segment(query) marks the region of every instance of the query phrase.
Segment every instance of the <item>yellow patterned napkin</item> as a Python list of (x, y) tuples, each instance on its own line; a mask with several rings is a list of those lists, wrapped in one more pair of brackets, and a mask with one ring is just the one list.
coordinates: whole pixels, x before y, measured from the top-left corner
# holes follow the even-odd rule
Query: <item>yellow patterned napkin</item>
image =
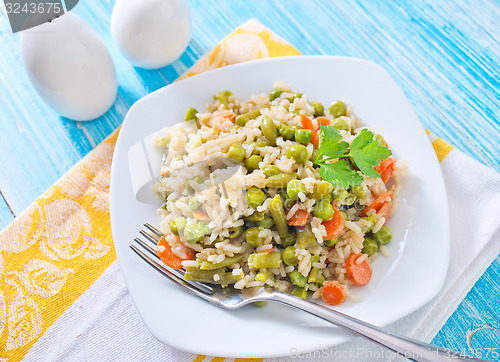
[[(111, 162), (118, 131), (115, 131), (111, 136), (94, 149), (7, 227), (0, 235), (0, 362), (21, 360), (62, 314), (87, 290), (116, 259), (110, 229), (108, 196)], [(297, 50), (255, 20), (251, 20), (238, 28), (211, 51), (202, 57), (182, 78), (230, 64), (261, 58), (300, 54)], [(465, 156), (443, 141), (430, 135), (432, 143), (440, 162), (447, 158), (442, 164), (445, 179), (458, 180), (454, 172), (455, 162), (462, 163)], [(47, 360), (51, 356), (62, 356), (45, 348), (47, 342), (42, 338), (34, 350), (37, 358), (42, 352)], [(183, 354), (182, 359), (198, 361), (207, 360), (206, 356)], [(471, 160), (466, 162), (469, 170), (480, 165)], [(480, 170), (486, 179), (492, 170)], [(131, 323), (131, 320), (116, 319), (116, 323)], [(149, 351), (161, 348), (154, 344), (148, 347)], [(214, 357), (211, 361), (224, 361), (223, 357)], [(492, 261), (485, 260), (482, 265), (488, 265)], [(263, 359), (248, 359), (245, 361), (255, 361)], [(131, 341), (124, 341), (124, 344), (130, 345)], [(456, 300), (461, 300), (462, 296), (458, 295)], [(58, 346), (58, 341), (50, 342)]]

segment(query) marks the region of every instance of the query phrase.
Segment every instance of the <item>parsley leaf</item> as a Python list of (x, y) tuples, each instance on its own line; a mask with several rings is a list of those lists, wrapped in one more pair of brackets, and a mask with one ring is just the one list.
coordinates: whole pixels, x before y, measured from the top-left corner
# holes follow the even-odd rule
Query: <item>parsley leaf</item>
[(319, 172), (320, 176), (325, 180), (331, 183), (335, 186), (341, 185), (343, 188), (347, 189), (351, 186), (356, 186), (363, 182), (363, 177), (356, 171), (351, 169), (347, 161), (345, 160), (341, 160), (331, 163), (325, 163), (321, 164)]
[(377, 141), (373, 139), (373, 133), (364, 128), (356, 137), (351, 144), (349, 153), (344, 156), (349, 156), (364, 175), (374, 178), (379, 178), (380, 175), (373, 167), (377, 165), (383, 160), (389, 157), (392, 153), (388, 148), (380, 146)]
[(339, 142), (342, 138), (342, 136), (339, 131), (335, 127), (331, 126), (326, 126), (320, 125), (320, 140), (318, 152), (318, 156), (316, 160), (320, 160), (321, 156), (326, 156), (329, 158), (338, 158), (344, 154), (349, 148), (349, 144), (345, 141)]

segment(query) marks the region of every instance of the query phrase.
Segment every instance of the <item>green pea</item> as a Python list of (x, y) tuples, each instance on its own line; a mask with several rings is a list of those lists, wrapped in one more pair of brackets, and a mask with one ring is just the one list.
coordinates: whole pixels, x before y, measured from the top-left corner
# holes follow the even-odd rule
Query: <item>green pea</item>
[(261, 157), (258, 155), (251, 155), (249, 158), (245, 159), (245, 165), (248, 169), (252, 171), (256, 169), (259, 169), (259, 163), (263, 161), (262, 157)]
[(290, 229), (287, 236), (286, 237), (282, 237), (281, 240), (280, 245), (286, 248), (292, 246), (296, 243), (297, 239), (297, 234), (295, 230), (294, 229)]
[(294, 288), (290, 294), (303, 299), (307, 300), (308, 298), (308, 294), (306, 290), (302, 288), (297, 287), (295, 288)]
[(312, 105), (314, 109), (314, 114), (313, 112), (314, 117), (324, 116), (324, 108), (322, 104), (318, 102), (312, 102), (311, 106)]
[(271, 217), (267, 216), (264, 216), (263, 220), (257, 221), (257, 226), (262, 228), (269, 229), (274, 225), (274, 221)]
[(266, 177), (269, 177), (280, 174), (281, 172), (281, 170), (275, 165), (266, 165), (263, 170)]
[(362, 253), (366, 254), (369, 256), (373, 255), (374, 253), (378, 251), (378, 246), (376, 242), (370, 238), (366, 237), (364, 241), (363, 242), (363, 246)]
[(228, 153), (228, 157), (238, 162), (242, 162), (245, 157), (245, 151), (243, 147), (237, 144), (232, 144), (229, 149)]
[(332, 125), (339, 130), (349, 131), (349, 125), (347, 121), (341, 118), (336, 118), (338, 119), (335, 119)]
[(299, 99), (304, 95), (301, 93), (294, 93), (291, 98), (289, 98), (290, 103), (293, 103), (295, 99)]
[(265, 193), (260, 189), (256, 187), (250, 187), (246, 192), (246, 199), (248, 207), (252, 208), (256, 208), (256, 207), (261, 205), (265, 201), (266, 197)]
[(353, 205), (356, 200), (356, 196), (353, 194), (349, 193), (345, 199), (340, 203), (348, 206)]
[(291, 208), (296, 202), (296, 200), (291, 199), (287, 197), (286, 197), (283, 203), (284, 208), (287, 209)]
[(290, 272), (289, 271), (288, 275), (292, 284), (293, 284), (299, 287), (305, 287), (307, 283), (307, 279), (301, 273), (296, 270), (294, 270)]
[(323, 244), (328, 247), (330, 247), (334, 245), (338, 242), (338, 238), (333, 238), (335, 239), (325, 240), (324, 239)]
[(315, 235), (313, 233), (309, 227), (296, 227), (297, 233), (297, 244), (299, 248), (306, 249), (314, 247), (317, 244)]
[(189, 198), (189, 207), (192, 211), (196, 211), (201, 205), (201, 204), (194, 196)]
[(313, 211), (314, 216), (319, 218), (324, 221), (330, 220), (333, 216), (334, 212), (333, 206), (331, 204), (328, 200), (324, 199), (316, 203), (316, 204)]
[(230, 227), (228, 230), (229, 239), (230, 238), (236, 238), (242, 235), (243, 233), (243, 228), (240, 226), (236, 227)]
[(278, 129), (278, 131), (279, 135), (283, 137), (283, 139), (288, 140), (292, 140), (294, 137), (295, 132), (295, 128), (293, 126), (289, 126), (284, 124), (281, 124)]
[(382, 245), (386, 244), (391, 241), (392, 237), (392, 232), (388, 226), (385, 225), (380, 228), (380, 230), (373, 234), (373, 240), (377, 242), (378, 244)]
[(296, 163), (304, 163), (307, 159), (307, 155), (308, 155), (306, 146), (294, 144), (287, 149), (286, 153), (286, 157), (290, 159), (294, 159)]
[(350, 191), (352, 193), (358, 197), (362, 199), (366, 198), (365, 197), (365, 191), (363, 187), (364, 186), (359, 185), (354, 187), (351, 186)]
[(227, 90), (220, 92), (213, 95), (214, 100), (219, 100), (221, 104), (223, 104), (226, 109), (227, 109), (229, 105), (229, 101), (228, 98), (234, 94), (230, 91)]
[(185, 185), (186, 189), (190, 192), (194, 192), (195, 191), (191, 184), (193, 182), (198, 183), (196, 184), (201, 184), (203, 183), (203, 179), (201, 177), (197, 176), (192, 179), (187, 181), (186, 181)]
[(346, 213), (342, 211), (339, 211), (341, 215), (344, 220), (347, 220), (348, 218)]
[(383, 137), (379, 134), (376, 134), (374, 137), (374, 139), (378, 142), (379, 146), (384, 147), (385, 147), (386, 143), (386, 142)]
[(254, 222), (262, 221), (264, 218), (264, 212), (254, 212), (254, 213), (248, 216), (244, 217), (244, 219), (245, 221)]
[(343, 102), (339, 101), (334, 102), (329, 108), (329, 113), (335, 118), (342, 117), (340, 116), (345, 116), (346, 112), (346, 106)]
[(235, 120), (235, 124), (241, 127), (245, 126), (247, 122), (258, 117), (261, 113), (260, 114), (260, 109), (255, 109), (257, 110), (254, 110), (238, 116)]
[(310, 158), (310, 160), (314, 162), (315, 161), (316, 161), (319, 155), (319, 149), (315, 148), (314, 148)]
[(187, 122), (188, 121), (196, 120), (196, 115), (198, 112), (195, 108), (191, 107), (189, 107), (186, 112), (184, 120), (185, 121)]
[(198, 225), (200, 229), (203, 233), (203, 234), (207, 236), (207, 235), (211, 235), (212, 231), (212, 230), (209, 226), (210, 221), (200, 221), (199, 220)]
[(252, 228), (248, 228), (245, 232), (245, 238), (248, 244), (253, 247), (255, 248), (259, 246), (264, 242), (264, 238), (260, 237), (259, 236), (260, 231), (264, 230), (263, 229), (258, 227), (250, 227)]
[(362, 217), (361, 219), (366, 220), (370, 222), (370, 225), (366, 227), (361, 227), (362, 231), (365, 233), (366, 233), (372, 230), (375, 225), (376, 221), (376, 215), (374, 214), (371, 215), (366, 217)]
[(191, 223), (187, 223), (185, 227), (183, 232), (184, 236), (189, 243), (195, 243), (201, 240), (205, 235), (201, 227), (197, 224)]
[(297, 129), (295, 132), (295, 140), (300, 143), (305, 144), (309, 144), (311, 140), (312, 134), (311, 130), (307, 129)]
[(335, 201), (339, 201), (342, 202), (349, 194), (350, 193), (346, 190), (342, 189), (335, 189), (333, 193), (333, 197)]
[(270, 118), (266, 117), (265, 116), (262, 122), (261, 129), (261, 130), (264, 136), (269, 142), (272, 146), (276, 146), (276, 140), (278, 136), (278, 130), (275, 124)]
[(289, 181), (287, 185), (286, 192), (288, 197), (293, 200), (297, 200), (299, 192), (300, 193), (301, 192), (305, 194), (306, 190), (304, 185), (300, 180), (294, 179)]
[(295, 254), (295, 248), (292, 246), (288, 246), (290, 247), (285, 248), (282, 253), (282, 258), (285, 264), (289, 266), (294, 266), (298, 265), (298, 260)]
[(319, 262), (320, 258), (320, 255), (314, 254), (316, 255), (312, 255), (311, 259), (311, 263), (314, 263)]
[(187, 220), (183, 217), (178, 217), (170, 221), (169, 225), (170, 229), (174, 235), (179, 235), (184, 229), (186, 225)]
[(298, 177), (296, 173), (281, 173), (279, 174), (268, 177), (266, 184), (266, 187), (271, 188), (278, 188), (285, 189), (289, 181)]
[(279, 97), (280, 97), (283, 92), (283, 90), (275, 88), (270, 91), (269, 96), (270, 101), (272, 101)]
[(255, 277), (255, 280), (264, 282), (271, 278), (271, 279), (275, 279), (272, 273), (269, 271), (265, 269), (263, 269), (258, 272)]
[(317, 200), (319, 200), (324, 199), (327, 195), (331, 195), (332, 192), (334, 188), (332, 184), (329, 182), (325, 181), (321, 181), (321, 182), (314, 185), (313, 197)]

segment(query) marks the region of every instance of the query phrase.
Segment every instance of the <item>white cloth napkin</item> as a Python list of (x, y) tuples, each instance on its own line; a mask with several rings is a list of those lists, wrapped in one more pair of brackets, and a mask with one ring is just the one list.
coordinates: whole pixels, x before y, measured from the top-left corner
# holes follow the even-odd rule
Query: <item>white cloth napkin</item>
[[(388, 331), (405, 335), (429, 343), (478, 279), (500, 252), (500, 174), (486, 167), (457, 150), (453, 148), (441, 163), (448, 195), (451, 223), (451, 252), (449, 270), (443, 289), (433, 300), (419, 310), (387, 327)], [(141, 361), (149, 360), (160, 361), (211, 361), (213, 357), (198, 356), (180, 351), (159, 342), (152, 336), (143, 323), (129, 295), (118, 266), (116, 261), (46, 332), (29, 351), (24, 360), (29, 361)], [(332, 359), (323, 357), (334, 356), (335, 360), (356, 361), (365, 361), (377, 356), (382, 360), (389, 360), (392, 356), (379, 347), (357, 336), (349, 342), (313, 354), (301, 356), (305, 359), (319, 361)], [(265, 358), (270, 362), (280, 362), (301, 358), (293, 355), (280, 358)]]

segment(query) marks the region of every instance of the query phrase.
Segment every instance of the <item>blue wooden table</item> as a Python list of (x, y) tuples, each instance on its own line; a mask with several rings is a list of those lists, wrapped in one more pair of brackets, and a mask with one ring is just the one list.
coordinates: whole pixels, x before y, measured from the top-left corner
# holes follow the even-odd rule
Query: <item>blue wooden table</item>
[[(11, 34), (5, 11), (0, 11), (0, 228), (1, 230), (72, 166), (119, 126), (130, 106), (141, 97), (172, 82), (208, 50), (240, 24), (253, 17), (272, 29), (304, 54), (342, 55), (369, 59), (385, 67), (403, 90), (426, 128), (479, 161), (496, 170), (500, 171), (500, 66), (500, 22), (500, 3), (496, 0), (361, 1), (245, 0), (189, 0), (193, 22), (192, 39), (187, 50), (176, 63), (159, 70), (150, 71), (133, 68), (122, 56), (110, 37), (109, 23), (114, 1), (81, 0), (74, 10), (98, 32), (108, 46), (117, 70), (119, 86), (118, 96), (112, 108), (102, 117), (90, 122), (76, 122), (60, 117), (43, 103), (30, 84), (21, 62), (18, 36)], [(471, 346), (477, 350), (493, 348), (500, 354), (500, 259), (496, 258), (434, 339), (432, 343), (459, 351), (467, 351), (466, 331), (486, 325), (493, 327), (475, 333)]]

